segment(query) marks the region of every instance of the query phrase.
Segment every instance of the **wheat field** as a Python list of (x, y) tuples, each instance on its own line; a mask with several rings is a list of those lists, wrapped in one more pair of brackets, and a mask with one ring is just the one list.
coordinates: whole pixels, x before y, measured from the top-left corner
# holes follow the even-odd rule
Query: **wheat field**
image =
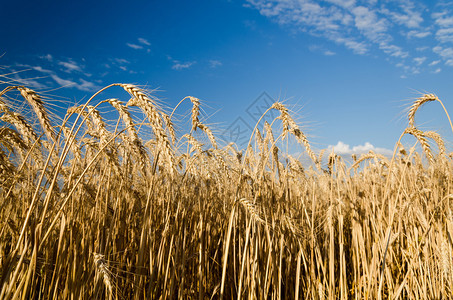
[[(448, 152), (443, 139), (436, 131), (421, 131), (414, 119), (423, 105), (438, 105), (447, 123), (451, 121), (441, 100), (434, 95), (424, 95), (414, 101), (407, 113), (408, 125), (395, 145), (393, 158), (372, 152), (346, 159), (333, 153), (315, 150), (284, 104), (276, 102), (264, 114), (272, 110), (279, 116), (272, 122), (258, 122), (245, 150), (233, 144), (222, 145), (201, 114), (203, 102), (194, 97), (186, 97), (172, 110), (167, 109), (151, 94), (139, 87), (129, 84), (113, 84), (102, 89), (82, 104), (69, 108), (64, 116), (56, 118), (48, 112), (48, 104), (38, 93), (24, 86), (7, 86), (0, 94), (0, 299), (385, 299), (453, 299), (452, 239), (453, 231), (453, 154)], [(310, 162), (302, 162), (279, 146), (289, 140), (296, 141)], [(182, 131), (176, 125), (184, 115), (179, 112), (180, 104), (193, 107), (187, 117), (188, 130)], [(119, 98), (103, 98), (106, 92), (117, 93)], [(402, 140), (410, 141), (413, 146), (404, 148)], [(115, 116), (113, 120), (106, 120), (106, 115)]]

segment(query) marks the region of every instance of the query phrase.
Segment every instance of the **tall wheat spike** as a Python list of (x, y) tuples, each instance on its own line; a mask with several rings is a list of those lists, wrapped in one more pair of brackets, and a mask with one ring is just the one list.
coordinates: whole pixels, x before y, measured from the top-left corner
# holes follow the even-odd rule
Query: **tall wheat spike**
[(408, 115), (409, 124), (411, 127), (415, 127), (415, 115), (418, 109), (424, 104), (428, 102), (434, 101), (438, 101), (438, 97), (436, 95), (432, 94), (425, 94), (417, 99), (411, 106), (409, 110)]
[(45, 133), (47, 137), (50, 142), (55, 141), (55, 134), (54, 130), (52, 126), (43, 102), (40, 96), (34, 91), (28, 88), (21, 86), (16, 87), (20, 92), (23, 97), (32, 107), (37, 116), (42, 128), (43, 128)]
[(433, 162), (434, 158), (432, 154), (430, 145), (429, 144), (423, 131), (420, 130), (414, 127), (408, 127), (404, 132), (404, 134), (410, 134), (417, 138), (426, 156), (429, 160), (431, 162)]
[[(161, 117), (162, 113), (159, 109), (157, 103), (152, 99), (141, 89), (133, 85), (129, 84), (120, 84), (132, 97), (126, 105), (127, 106), (136, 106), (140, 108), (144, 111), (147, 116), (151, 126), (155, 135), (156, 140), (158, 143), (158, 152), (164, 154), (169, 172), (173, 174), (176, 166), (175, 165), (174, 154), (172, 150), (172, 146), (164, 129), (162, 119)], [(173, 124), (170, 122), (167, 126), (167, 128), (173, 127)], [(170, 132), (174, 132), (173, 128)]]
[(103, 281), (110, 295), (113, 296), (113, 277), (111, 272), (105, 259), (104, 255), (97, 253), (93, 253), (95, 268), (96, 266), (96, 272), (98, 272), (103, 279)]
[(320, 168), (318, 160), (315, 154), (312, 150), (310, 144), (308, 140), (304, 134), (299, 128), (290, 115), (287, 108), (280, 102), (276, 102), (270, 107), (277, 110), (281, 113), (280, 114), (279, 119), (282, 120), (283, 126), (283, 135), (285, 136), (288, 132), (293, 134), (296, 138), (299, 143), (305, 147), (307, 153), (312, 160), (318, 168)]

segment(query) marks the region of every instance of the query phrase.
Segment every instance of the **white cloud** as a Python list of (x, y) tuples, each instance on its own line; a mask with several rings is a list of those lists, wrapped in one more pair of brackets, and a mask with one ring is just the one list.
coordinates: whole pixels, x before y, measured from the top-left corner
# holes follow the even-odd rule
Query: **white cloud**
[(416, 11), (413, 3), (409, 1), (400, 1), (400, 8), (404, 11), (401, 13), (395, 11), (391, 11), (386, 8), (382, 9), (382, 13), (389, 16), (394, 22), (400, 25), (403, 25), (409, 28), (418, 28), (423, 21), (420, 11)]
[(383, 42), (379, 46), (379, 48), (385, 52), (385, 53), (390, 55), (391, 56), (397, 57), (404, 58), (408, 57), (408, 52), (402, 50), (402, 48), (398, 46), (388, 44)]
[(64, 79), (55, 74), (51, 74), (50, 76), (55, 82), (63, 87), (72, 87), (77, 89), (83, 91), (91, 92), (99, 88), (100, 87), (91, 82), (89, 82), (83, 79), (79, 79), (80, 83), (75, 82), (71, 80)]
[(76, 88), (83, 91), (92, 91), (100, 88), (92, 82), (89, 82), (83, 79), (80, 79), (81, 84), (76, 84)]
[(76, 85), (76, 83), (70, 80), (66, 80), (61, 78), (55, 74), (51, 74), (50, 77), (58, 84), (65, 87), (72, 86)]
[(130, 62), (128, 60), (121, 58), (115, 58), (114, 61), (120, 64), (129, 64)]
[(422, 47), (418, 47), (417, 46), (416, 51), (420, 52), (423, 51), (430, 49), (429, 48), (428, 46), (423, 46)]
[(38, 90), (42, 90), (50, 88), (48, 85), (41, 83), (43, 82), (38, 82), (37, 80), (25, 78), (22, 78), (16, 70), (11, 70), (12, 76), (11, 80), (12, 79), (11, 83), (15, 84), (19, 83), (18, 84), (22, 85)]
[(63, 61), (58, 62), (58, 65), (60, 65), (64, 67), (65, 69), (64, 71), (68, 73), (70, 73), (74, 71), (82, 72), (82, 67), (78, 65), (73, 61), (71, 60), (67, 62)]
[[(51, 70), (45, 69), (40, 66), (33, 66), (35, 67), (30, 67), (34, 70), (43, 73), (48, 74), (49, 76), (54, 82), (63, 87), (70, 87), (78, 89), (82, 91), (92, 91), (99, 88), (100, 87), (96, 85), (91, 82), (85, 80), (81, 78), (78, 83), (74, 81), (69, 79), (65, 79), (60, 76), (56, 74), (56, 72)], [(34, 82), (28, 80), (26, 85), (31, 86), (31, 87), (41, 85), (40, 83)], [(42, 88), (45, 86), (41, 87)]]
[(437, 73), (436, 74), (441, 72), (441, 68), (437, 68), (434, 72), (433, 70), (433, 73)]
[(434, 20), (434, 23), (440, 27), (437, 31), (435, 35), (436, 35), (436, 39), (442, 43), (446, 43), (453, 42), (453, 17), (450, 11), (444, 11), (440, 12), (432, 13), (431, 16)]
[(433, 61), (428, 65), (430, 66), (434, 66), (440, 63), (442, 61), (439, 60), (435, 60), (437, 61)]
[(407, 35), (408, 38), (424, 38), (432, 34), (431, 33), (430, 31), (422, 31), (412, 30), (408, 32)]
[(332, 56), (336, 54), (335, 52), (329, 50), (324, 48), (323, 46), (319, 45), (310, 45), (309, 48), (309, 50), (313, 52), (318, 53), (318, 52), (323, 54), (324, 55), (328, 56)]
[(417, 57), (412, 60), (417, 64), (415, 65), (419, 65), (423, 64), (424, 61), (426, 61), (427, 57)]
[(445, 12), (435, 13), (431, 14), (432, 18), (436, 21), (434, 22), (441, 27), (448, 27), (453, 26), (453, 18), (448, 12), (444, 11)]
[(340, 37), (333, 39), (336, 42), (345, 46), (353, 51), (354, 53), (363, 55), (364, 54), (368, 52), (368, 47), (366, 43), (362, 42), (358, 42), (354, 40), (351, 38), (345, 38)]
[(440, 42), (445, 43), (449, 42), (453, 42), (453, 27), (449, 28), (445, 28), (439, 29), (436, 33), (436, 37)]
[[(423, 21), (421, 14), (423, 10), (418, 8), (409, 0), (405, 0), (399, 5), (392, 5), (392, 9), (396, 7), (400, 11), (391, 11), (385, 8), (386, 2), (378, 6), (377, 1), (359, 2), (364, 4), (359, 6), (355, 0), (327, 0), (323, 1), (305, 0), (248, 0), (249, 6), (256, 9), (263, 15), (292, 30), (303, 32), (319, 37), (324, 37), (351, 50), (356, 54), (367, 54), (376, 46), (387, 55), (402, 59), (408, 57), (409, 53), (400, 46), (394, 43), (393, 32), (392, 28), (400, 25), (409, 28), (418, 28)], [(420, 38), (427, 36), (431, 33), (427, 29), (417, 31), (413, 30), (409, 35)]]
[(364, 145), (359, 145), (351, 147), (350, 145), (346, 144), (341, 141), (339, 141), (336, 146), (330, 145), (328, 147), (328, 151), (332, 151), (333, 150), (336, 154), (341, 155), (362, 154), (368, 153), (370, 150), (376, 153), (378, 153), (384, 155), (392, 155), (393, 151), (389, 149), (376, 147), (371, 144), (372, 143), (367, 142), (366, 141)]
[(50, 73), (54, 73), (53, 71), (45, 69), (40, 66), (35, 66), (31, 68), (39, 72), (50, 74)]
[(143, 49), (143, 46), (135, 44), (130, 43), (126, 43), (127, 46), (131, 48), (136, 50)]
[(152, 44), (148, 42), (149, 41), (143, 38), (138, 38), (139, 43), (149, 46)]
[(46, 60), (50, 62), (53, 61), (53, 56), (50, 54), (48, 54), (44, 56), (40, 56), (40, 58)]
[(379, 19), (375, 12), (366, 7), (362, 6), (358, 6), (351, 10), (355, 17), (355, 24), (356, 28), (360, 31), (373, 42), (377, 42), (388, 41), (389, 37), (385, 33), (387, 30), (388, 24), (386, 19)]
[(437, 46), (433, 48), (433, 52), (434, 52), (441, 56), (444, 60), (453, 59), (453, 48), (444, 48), (440, 46)]
[(189, 62), (181, 63), (177, 61), (173, 61), (173, 64), (172, 69), (177, 70), (181, 70), (190, 68), (194, 63), (195, 65), (195, 62)]
[(210, 60), (209, 62), (210, 68), (215, 68), (219, 67), (223, 65), (221, 61), (217, 60)]
[(337, 5), (346, 8), (353, 7), (355, 5), (356, 1), (354, 0), (326, 0), (326, 1)]

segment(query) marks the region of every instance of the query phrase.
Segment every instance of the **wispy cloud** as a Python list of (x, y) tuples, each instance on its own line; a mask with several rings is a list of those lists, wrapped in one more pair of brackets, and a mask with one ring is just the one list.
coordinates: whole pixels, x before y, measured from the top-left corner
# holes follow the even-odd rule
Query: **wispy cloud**
[(452, 12), (449, 8), (441, 7), (442, 11), (432, 13), (431, 16), (437, 26), (435, 36), (439, 44), (433, 48), (433, 52), (438, 54), (442, 59), (447, 66), (453, 66), (453, 48), (449, 47), (453, 41), (453, 19)]
[(82, 67), (80, 66), (75, 62), (71, 60), (69, 61), (62, 61), (58, 62), (58, 66), (59, 65), (63, 67), (64, 67), (64, 71), (68, 73), (74, 72), (75, 71), (82, 72)]
[(427, 58), (428, 57), (417, 57), (413, 59), (416, 64), (419, 65), (423, 64), (423, 62), (425, 62)]
[[(61, 74), (57, 74), (57, 71), (47, 69), (40, 66), (26, 66), (37, 72), (45, 74), (49, 77), (58, 85), (62, 87), (68, 87), (75, 88), (82, 91), (92, 92), (93, 91), (100, 88), (99, 86), (91, 82), (81, 78), (77, 81), (70, 79), (65, 78)], [(65, 75), (74, 71), (78, 71), (82, 72), (82, 68), (76, 64), (72, 62), (66, 62), (58, 61), (57, 64), (62, 66), (66, 69), (63, 70)], [(42, 83), (36, 82), (31, 84), (27, 84), (28, 86), (35, 87)], [(84, 75), (87, 73), (81, 73), (78, 75)], [(51, 88), (46, 85), (45, 88)]]
[(50, 54), (46, 54), (48, 55), (40, 56), (38, 57), (45, 60), (46, 60), (50, 62), (53, 61), (53, 56)]
[(453, 27), (449, 28), (443, 28), (439, 29), (436, 33), (436, 37), (440, 42), (445, 43), (449, 42), (453, 42)]
[(336, 53), (330, 50), (326, 49), (321, 45), (310, 45), (309, 48), (310, 51), (316, 53), (322, 53), (324, 55), (328, 56), (332, 56), (336, 54)]
[(117, 63), (122, 64), (128, 64), (131, 63), (127, 60), (122, 58), (116, 58), (113, 60)]
[(449, 47), (447, 47), (437, 46), (433, 48), (433, 52), (438, 54), (441, 57), (447, 62), (450, 60), (453, 60), (453, 48)]
[(431, 33), (430, 31), (422, 31), (416, 30), (412, 30), (408, 32), (407, 35), (408, 38), (424, 38), (432, 34)]
[[(42, 90), (50, 88), (50, 86), (44, 83), (39, 81), (36, 79), (27, 78), (23, 78), (20, 74), (20, 72), (14, 69), (10, 69), (12, 74), (7, 79), (11, 79), (11, 84), (18, 84), (22, 85), (38, 90)], [(27, 66), (23, 65), (18, 67), (25, 67), (29, 68), (31, 66)]]
[(131, 48), (136, 50), (143, 49), (143, 46), (135, 44), (130, 43), (126, 43), (127, 46)]
[(423, 21), (421, 14), (421, 12), (416, 10), (414, 3), (410, 1), (400, 1), (400, 6), (401, 12), (390, 11), (390, 10), (385, 8), (380, 11), (385, 14), (393, 21), (397, 24), (405, 26), (408, 28), (416, 28), (420, 27), (420, 26)]
[(337, 43), (343, 45), (347, 48), (351, 50), (356, 54), (358, 54), (362, 55), (368, 52), (368, 45), (364, 42), (358, 42), (351, 38), (336, 37), (331, 39)]
[(442, 11), (444, 12), (437, 12), (432, 14), (432, 18), (436, 21), (434, 22), (441, 27), (449, 27), (453, 26), (453, 16), (452, 16), (446, 11)]
[(32, 66), (31, 68), (39, 72), (44, 73), (51, 74), (55, 72), (47, 69), (45, 69), (40, 66)]
[(55, 82), (61, 86), (66, 87), (72, 86), (76, 86), (76, 84), (75, 82), (70, 80), (64, 79), (53, 73), (49, 75)]
[[(343, 0), (327, 0), (323, 1), (307, 0), (248, 0), (249, 6), (258, 10), (262, 15), (267, 17), (284, 27), (318, 37), (323, 37), (347, 48), (360, 55), (368, 54), (378, 50), (390, 57), (393, 63), (403, 62), (407, 64), (411, 62), (416, 65), (421, 61), (407, 58), (411, 57), (410, 49), (404, 49), (405, 42), (400, 43), (401, 37), (413, 39), (422, 39), (433, 35), (433, 28), (425, 25), (424, 14), (426, 10), (423, 4), (408, 0), (390, 3), (390, 2)], [(444, 26), (439, 31), (434, 31), (437, 38), (448, 42), (453, 34), (450, 30), (449, 24), (448, 15), (443, 15), (438, 18), (438, 24)], [(323, 54), (329, 55), (329, 51)]]
[(190, 67), (196, 63), (197, 62), (187, 62), (181, 63), (178, 61), (173, 61), (172, 69), (177, 70), (181, 70), (190, 68)]
[(59, 85), (63, 87), (70, 87), (75, 88), (79, 90), (88, 92), (92, 92), (95, 90), (100, 88), (99, 86), (91, 82), (87, 81), (83, 79), (79, 79), (79, 82), (74, 81), (69, 79), (64, 79), (55, 74), (50, 74), (50, 77)]
[(389, 149), (377, 147), (373, 146), (371, 143), (367, 142), (366, 141), (364, 145), (351, 146), (341, 141), (340, 141), (335, 145), (329, 145), (328, 147), (328, 151), (332, 151), (333, 150), (336, 154), (340, 155), (363, 154), (368, 153), (370, 150), (376, 153), (378, 153), (384, 155), (392, 155), (393, 151)]
[(80, 83), (78, 84), (76, 84), (76, 88), (83, 91), (92, 91), (100, 88), (100, 87), (92, 82), (87, 81), (83, 79), (79, 79)]
[(147, 52), (150, 52), (149, 46), (152, 44), (146, 39), (141, 37), (137, 39), (138, 43), (126, 43), (127, 46), (133, 49), (138, 50), (146, 49)]
[(138, 38), (139, 43), (149, 46), (152, 44), (147, 40), (143, 38)]
[(223, 65), (221, 61), (217, 60), (210, 60), (209, 63), (210, 68), (215, 68), (219, 67)]

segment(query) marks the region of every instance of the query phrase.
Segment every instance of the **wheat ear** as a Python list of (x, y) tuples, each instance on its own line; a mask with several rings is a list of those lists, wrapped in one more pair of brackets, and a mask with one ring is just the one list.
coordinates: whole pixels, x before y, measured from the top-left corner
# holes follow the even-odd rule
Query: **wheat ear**
[(94, 259), (94, 263), (96, 267), (96, 272), (102, 276), (103, 280), (103, 281), (109, 292), (112, 297), (113, 295), (113, 277), (111, 272), (108, 267), (107, 261), (105, 259), (104, 255), (97, 253), (93, 253)]
[(410, 134), (414, 136), (419, 142), (426, 156), (429, 160), (432, 163), (434, 159), (431, 150), (430, 146), (423, 131), (420, 130), (414, 127), (408, 127), (404, 132), (404, 134)]
[(437, 132), (433, 131), (427, 131), (423, 133), (425, 136), (435, 141), (438, 147), (439, 151), (439, 155), (442, 155), (446, 153), (446, 149), (445, 144), (441, 136)]
[(415, 114), (420, 107), (427, 102), (435, 101), (439, 100), (437, 96), (433, 94), (426, 94), (421, 97), (420, 97), (415, 101), (414, 102), (409, 109), (408, 116), (409, 123), (410, 127), (414, 127), (415, 125)]
[(296, 138), (299, 143), (305, 147), (307, 153), (319, 170), (320, 167), (317, 158), (315, 154), (312, 150), (309, 142), (304, 133), (301, 131), (288, 112), (288, 110), (281, 102), (276, 102), (270, 107), (277, 110), (281, 113), (280, 114), (279, 118), (283, 123), (283, 137), (288, 132), (292, 133)]
[(28, 88), (22, 86), (18, 86), (17, 88), (23, 97), (32, 107), (37, 116), (42, 128), (43, 128), (46, 135), (49, 141), (55, 141), (55, 133), (41, 98), (36, 92)]
[[(129, 100), (126, 106), (136, 106), (143, 110), (150, 121), (151, 127), (155, 135), (156, 140), (158, 144), (158, 150), (163, 152), (167, 160), (170, 172), (172, 175), (175, 169), (174, 154), (172, 150), (171, 144), (163, 127), (162, 119), (161, 118), (162, 112), (159, 111), (157, 103), (142, 90), (134, 85), (128, 84), (120, 84), (133, 98)], [(170, 118), (168, 118), (167, 128), (173, 127), (173, 125), (170, 121)], [(173, 128), (170, 132), (174, 132)]]

